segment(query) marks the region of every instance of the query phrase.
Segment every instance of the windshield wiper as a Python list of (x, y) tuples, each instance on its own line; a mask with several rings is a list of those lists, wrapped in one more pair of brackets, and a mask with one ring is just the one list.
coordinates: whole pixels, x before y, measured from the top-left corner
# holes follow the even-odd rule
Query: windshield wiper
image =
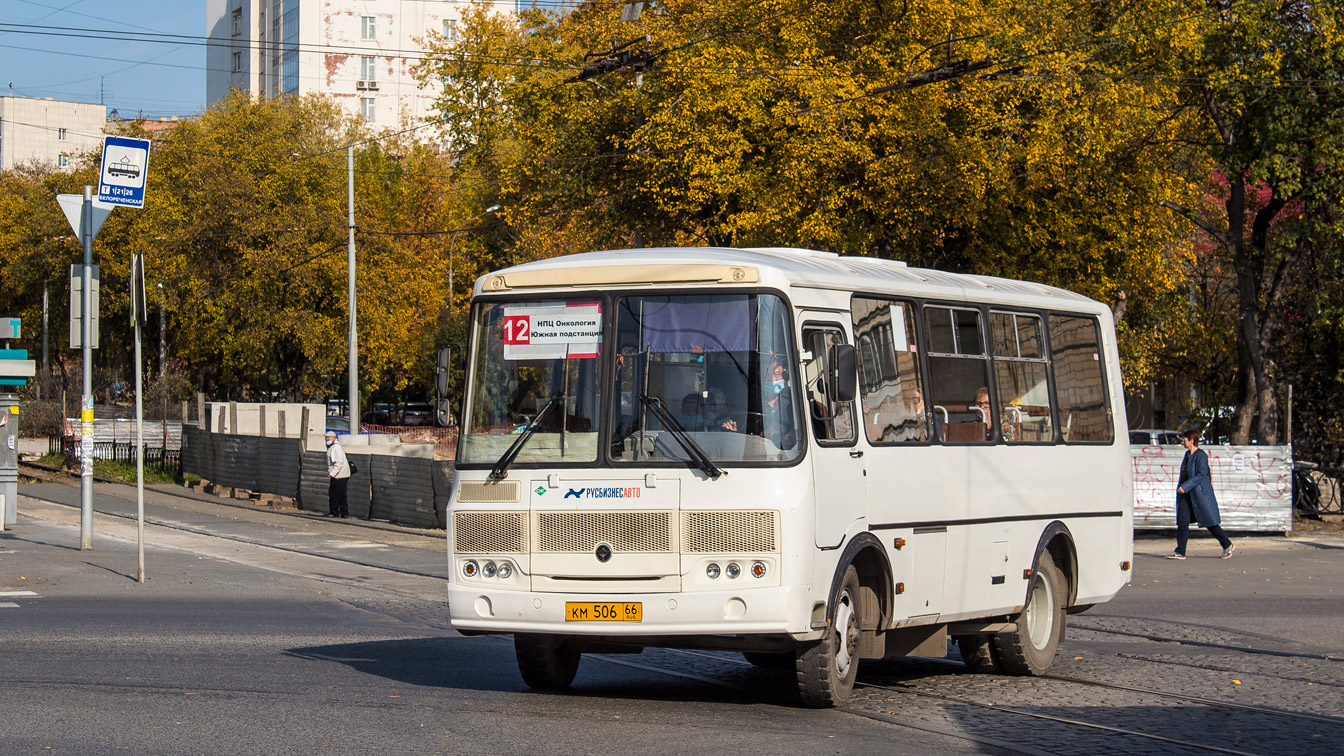
[(665, 429), (669, 431), (684, 449), (693, 463), (707, 475), (715, 479), (726, 473), (714, 464), (706, 453), (693, 438), (689, 436), (679, 423), (666, 408), (660, 399), (642, 393), (639, 398), (644, 405), (651, 409), (662, 423)]
[(501, 480), (505, 477), (508, 469), (551, 409), (560, 403), (561, 395), (554, 395), (538, 413), (500, 458), (492, 469), (490, 475), (492, 479)]

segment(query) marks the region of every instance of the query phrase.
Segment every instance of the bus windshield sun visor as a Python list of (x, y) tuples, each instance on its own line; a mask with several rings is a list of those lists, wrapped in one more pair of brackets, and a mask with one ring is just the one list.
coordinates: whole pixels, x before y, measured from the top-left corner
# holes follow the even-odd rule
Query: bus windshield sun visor
[(650, 408), (662, 423), (684, 449), (692, 462), (709, 477), (716, 479), (726, 473), (712, 462), (707, 454), (694, 439), (689, 436), (679, 422), (666, 408), (660, 399), (646, 394), (640, 394), (640, 400), (646, 407)]
[(561, 395), (554, 395), (521, 433), (500, 458), (491, 471), (490, 478), (501, 481), (507, 473), (508, 468), (516, 458), (524, 446), (536, 431), (553, 407), (560, 404)]

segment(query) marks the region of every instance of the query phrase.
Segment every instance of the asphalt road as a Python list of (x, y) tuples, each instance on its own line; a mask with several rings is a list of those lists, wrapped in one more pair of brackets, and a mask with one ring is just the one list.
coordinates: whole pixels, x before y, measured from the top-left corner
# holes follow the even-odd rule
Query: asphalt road
[(1139, 541), (1134, 584), (1115, 601), (1070, 618), (1069, 637), (1047, 679), (967, 675), (956, 659), (865, 662), (854, 702), (844, 710), (816, 711), (797, 706), (791, 674), (755, 669), (733, 654), (649, 650), (637, 656), (586, 656), (571, 692), (536, 694), (522, 685), (506, 638), (461, 638), (445, 625), (442, 535), (224, 506), (161, 491), (148, 508), (147, 584), (137, 584), (133, 520), (133, 488), (98, 486), (95, 550), (78, 551), (78, 488), (52, 483), (22, 485), (18, 527), (0, 535), (0, 754), (365, 753), (918, 753), (922, 754), (1323, 753), (1344, 751), (1344, 643), (1337, 630), (1344, 589), (1344, 540), (1241, 539), (1234, 559), (1218, 560), (1212, 542), (1194, 541), (1186, 562), (1161, 560), (1167, 540)]

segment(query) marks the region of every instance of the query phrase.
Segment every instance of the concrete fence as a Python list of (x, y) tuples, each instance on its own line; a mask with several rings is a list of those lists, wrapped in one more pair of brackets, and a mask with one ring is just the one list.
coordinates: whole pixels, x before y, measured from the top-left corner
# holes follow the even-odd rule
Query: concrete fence
[[(1229, 446), (1212, 445), (1202, 447), (1209, 456), (1211, 476), (1224, 530), (1283, 532), (1291, 530), (1293, 513), (1292, 490), (1292, 456), (1290, 446)], [(1184, 448), (1175, 446), (1133, 446), (1130, 451), (1133, 459), (1135, 495), (1134, 529), (1168, 529), (1176, 526), (1175, 500)]]
[[(328, 511), (328, 481), (325, 449), (319, 440), (305, 444), (306, 439), (262, 437), (253, 435), (214, 433), (187, 425), (183, 432), (182, 473), (195, 475), (220, 486), (293, 498), (298, 506), (306, 511), (324, 512)], [(345, 437), (347, 457), (358, 469), (348, 487), (349, 510), (352, 517), (385, 520), (415, 527), (442, 528), (453, 471), (452, 463), (432, 459), (432, 446), (391, 443), (355, 444)]]

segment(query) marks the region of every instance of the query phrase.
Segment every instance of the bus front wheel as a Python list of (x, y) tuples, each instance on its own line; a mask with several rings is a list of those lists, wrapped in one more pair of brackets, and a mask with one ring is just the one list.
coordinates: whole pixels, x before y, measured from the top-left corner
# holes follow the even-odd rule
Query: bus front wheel
[(1065, 618), (1066, 582), (1048, 552), (1041, 554), (1029, 585), (1026, 604), (1017, 619), (1015, 630), (997, 634), (994, 639), (998, 659), (1007, 675), (1042, 675), (1051, 665), (1063, 633)]
[(837, 599), (832, 620), (825, 636), (820, 640), (797, 649), (795, 666), (798, 686), (803, 703), (808, 706), (829, 707), (844, 703), (851, 694), (858, 672), (862, 613), (860, 584), (855, 568), (851, 565), (846, 570)]
[(531, 689), (556, 690), (567, 688), (573, 682), (581, 657), (581, 650), (576, 640), (562, 636), (538, 634), (514, 634), (515, 653), (519, 670), (524, 681)]

